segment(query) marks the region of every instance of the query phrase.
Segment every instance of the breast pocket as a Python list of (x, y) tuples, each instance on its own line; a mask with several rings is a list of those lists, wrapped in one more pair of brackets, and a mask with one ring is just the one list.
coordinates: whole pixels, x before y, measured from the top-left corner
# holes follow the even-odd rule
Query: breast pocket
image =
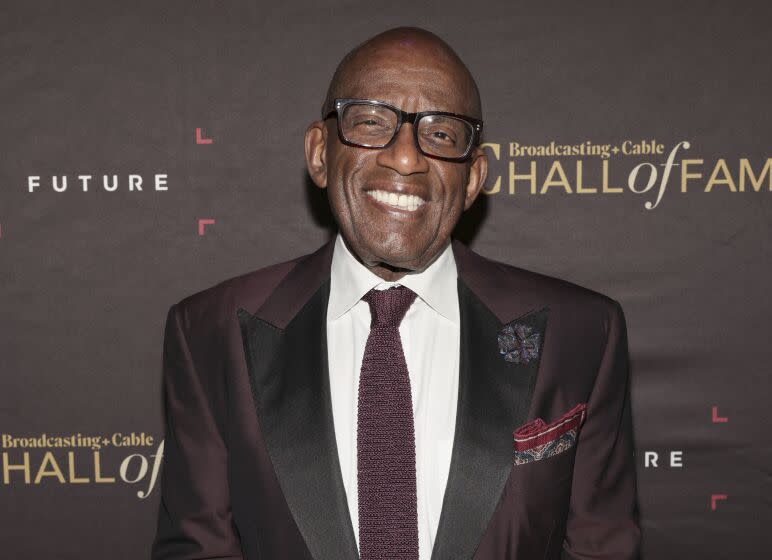
[(513, 433), (513, 464), (510, 479), (512, 490), (532, 499), (543, 501), (545, 496), (567, 497), (570, 491), (576, 447), (579, 431), (586, 415), (586, 403), (579, 403), (556, 420), (549, 424), (538, 418), (527, 423)]
[(571, 493), (575, 451), (570, 449), (562, 453), (527, 463), (517, 465), (513, 462), (505, 485), (496, 520), (496, 533), (506, 544), (501, 557), (506, 559), (524, 558), (536, 560), (551, 558), (550, 551), (554, 549), (553, 543), (558, 542), (558, 548), (562, 542)]
[(513, 463), (507, 485), (512, 493), (516, 494), (521, 499), (540, 503), (550, 497), (566, 497), (570, 494), (575, 454), (575, 446), (560, 453), (521, 464)]

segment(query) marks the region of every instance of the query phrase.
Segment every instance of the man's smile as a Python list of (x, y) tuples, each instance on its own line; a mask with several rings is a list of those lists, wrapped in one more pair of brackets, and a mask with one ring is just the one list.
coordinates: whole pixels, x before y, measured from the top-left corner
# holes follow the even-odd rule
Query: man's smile
[(416, 211), (427, 202), (422, 197), (412, 194), (400, 193), (377, 189), (375, 190), (367, 190), (366, 193), (370, 197), (383, 204), (390, 206), (392, 208), (412, 212)]

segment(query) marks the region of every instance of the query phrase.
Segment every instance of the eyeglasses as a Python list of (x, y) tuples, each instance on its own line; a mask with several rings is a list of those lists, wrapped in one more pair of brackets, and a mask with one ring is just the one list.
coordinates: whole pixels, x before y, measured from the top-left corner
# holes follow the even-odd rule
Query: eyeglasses
[(442, 111), (425, 111), (414, 113), (409, 113), (382, 101), (372, 100), (338, 98), (334, 100), (334, 108), (322, 116), (326, 119), (337, 114), (338, 134), (343, 143), (352, 146), (370, 148), (385, 148), (392, 145), (403, 123), (412, 123), (415, 143), (421, 153), (428, 156), (448, 161), (459, 162), (466, 160), (470, 155), (474, 146), (479, 142), (483, 121), (474, 118)]

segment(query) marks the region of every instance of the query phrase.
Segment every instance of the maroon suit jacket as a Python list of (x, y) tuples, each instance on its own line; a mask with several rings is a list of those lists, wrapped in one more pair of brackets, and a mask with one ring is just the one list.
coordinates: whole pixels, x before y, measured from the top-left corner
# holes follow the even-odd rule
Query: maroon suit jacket
[[(458, 408), (450, 470), (432, 560), (630, 559), (638, 556), (639, 539), (629, 391), (628, 353), (625, 320), (620, 304), (604, 295), (558, 279), (489, 260), (452, 241), (457, 264), (461, 329)], [(326, 313), (333, 242), (328, 243), (312, 254), (233, 278), (182, 300), (169, 309), (165, 331), (163, 369), (167, 421), (157, 533), (152, 549), (153, 559), (279, 559), (356, 560), (358, 555), (339, 466), (331, 407), (326, 348)], [(552, 422), (579, 403), (586, 403), (586, 417), (573, 446), (561, 453), (522, 464), (513, 462), (513, 430), (536, 417)], [(497, 337), (503, 325), (515, 319), (542, 333), (539, 358), (519, 363), (503, 360)]]

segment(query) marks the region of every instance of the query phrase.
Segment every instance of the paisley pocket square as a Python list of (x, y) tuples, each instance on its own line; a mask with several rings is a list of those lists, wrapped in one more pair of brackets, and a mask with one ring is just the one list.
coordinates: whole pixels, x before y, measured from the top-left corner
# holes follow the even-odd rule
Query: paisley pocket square
[(514, 465), (520, 465), (537, 461), (557, 455), (569, 449), (575, 445), (579, 430), (586, 416), (586, 404), (581, 402), (554, 422), (547, 424), (540, 418), (530, 421), (513, 432), (514, 444)]

